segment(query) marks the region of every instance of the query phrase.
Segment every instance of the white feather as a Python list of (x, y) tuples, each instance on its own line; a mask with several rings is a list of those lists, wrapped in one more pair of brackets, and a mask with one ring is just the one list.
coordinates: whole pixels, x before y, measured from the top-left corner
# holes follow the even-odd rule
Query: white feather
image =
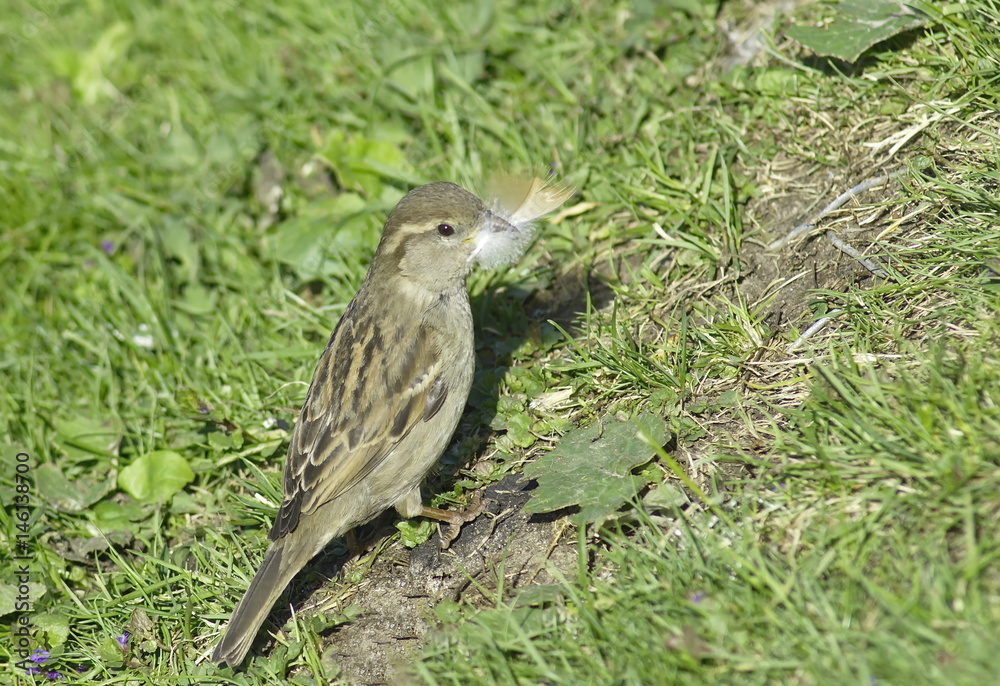
[(498, 174), (491, 178), (488, 186), (487, 203), (490, 207), (493, 219), (488, 226), (482, 228), (477, 236), (477, 244), (473, 256), (481, 266), (491, 268), (511, 263), (520, 257), (531, 242), (535, 232), (534, 221), (557, 208), (571, 196), (575, 189), (562, 183), (552, 184), (538, 177), (522, 177), (504, 174)]

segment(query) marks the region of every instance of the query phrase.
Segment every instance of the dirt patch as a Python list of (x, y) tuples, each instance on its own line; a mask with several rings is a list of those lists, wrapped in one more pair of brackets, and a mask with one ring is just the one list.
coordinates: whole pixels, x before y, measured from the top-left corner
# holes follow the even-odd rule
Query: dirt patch
[[(899, 186), (892, 180), (847, 202), (844, 207), (817, 221), (817, 217), (826, 204), (861, 182), (878, 175), (878, 170), (859, 169), (856, 174), (842, 174), (825, 188), (810, 188), (794, 194), (778, 189), (750, 204), (747, 209), (748, 218), (759, 227), (757, 235), (764, 239), (746, 244), (741, 256), (744, 266), (738, 288), (752, 310), (759, 308), (764, 322), (774, 330), (790, 324), (808, 323), (810, 308), (820, 300), (811, 293), (817, 290), (845, 292), (850, 286), (873, 284), (877, 277), (856, 259), (834, 245), (828, 235), (828, 231), (882, 267), (875, 240), (879, 232), (871, 226), (883, 227), (880, 220), (887, 211), (880, 203)], [(786, 237), (793, 229), (806, 222), (815, 222), (816, 226), (798, 238), (776, 248), (769, 247), (774, 240)]]
[(406, 664), (434, 626), (433, 609), (439, 602), (459, 600), (478, 606), (493, 605), (499, 574), (503, 573), (503, 594), (531, 584), (557, 583), (547, 570), (552, 566), (566, 573), (577, 565), (572, 529), (559, 517), (528, 515), (521, 512), (535, 484), (513, 474), (483, 490), (487, 508), (481, 516), (467, 525), (447, 550), (439, 550), (439, 534), (409, 552), (396, 541), (389, 550), (380, 552), (360, 583), (334, 590), (334, 596), (319, 601), (319, 605), (358, 606), (363, 612), (354, 622), (337, 627), (326, 637), (335, 648), (335, 658), (341, 669), (340, 677), (352, 684), (388, 684), (401, 665)]

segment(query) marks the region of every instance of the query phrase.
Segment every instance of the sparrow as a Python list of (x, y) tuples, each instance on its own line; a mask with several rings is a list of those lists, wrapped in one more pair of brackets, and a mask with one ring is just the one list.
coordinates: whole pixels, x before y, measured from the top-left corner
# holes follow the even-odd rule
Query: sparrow
[(489, 204), (452, 182), (433, 183), (413, 189), (391, 210), (363, 284), (340, 318), (317, 365), (291, 439), (283, 472), (283, 498), (271, 528), (269, 549), (210, 658), (214, 664), (240, 665), (276, 599), (302, 567), (331, 541), (393, 506), (404, 519), (421, 515), (450, 520), (450, 512), (422, 506), (420, 484), (448, 445), (467, 402), (474, 374), (473, 319), (465, 281), (476, 264), (489, 268), (516, 261), (533, 236), (534, 221), (562, 204), (572, 192), (570, 187), (507, 175), (492, 179)]

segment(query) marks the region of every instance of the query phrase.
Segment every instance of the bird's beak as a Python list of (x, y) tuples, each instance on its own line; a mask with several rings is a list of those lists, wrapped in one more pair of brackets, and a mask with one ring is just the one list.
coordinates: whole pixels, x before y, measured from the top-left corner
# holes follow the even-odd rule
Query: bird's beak
[(485, 230), (490, 233), (519, 232), (519, 228), (492, 211), (487, 211), (487, 215), (483, 227), (479, 230)]
[(488, 210), (474, 235), (470, 237), (475, 243), (469, 259), (489, 267), (511, 262), (519, 256), (533, 235), (530, 230), (523, 230), (494, 212)]
[(494, 212), (487, 210), (482, 221), (476, 231), (466, 238), (464, 242), (475, 241), (480, 245), (486, 237), (498, 234), (518, 232), (519, 228)]

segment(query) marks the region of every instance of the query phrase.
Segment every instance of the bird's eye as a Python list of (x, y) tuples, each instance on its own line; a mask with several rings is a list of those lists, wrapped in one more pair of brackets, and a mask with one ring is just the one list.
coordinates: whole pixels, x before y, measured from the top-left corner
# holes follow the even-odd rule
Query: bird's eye
[(447, 224), (440, 224), (436, 227), (438, 233), (442, 236), (450, 236), (454, 234), (455, 230), (451, 225)]

